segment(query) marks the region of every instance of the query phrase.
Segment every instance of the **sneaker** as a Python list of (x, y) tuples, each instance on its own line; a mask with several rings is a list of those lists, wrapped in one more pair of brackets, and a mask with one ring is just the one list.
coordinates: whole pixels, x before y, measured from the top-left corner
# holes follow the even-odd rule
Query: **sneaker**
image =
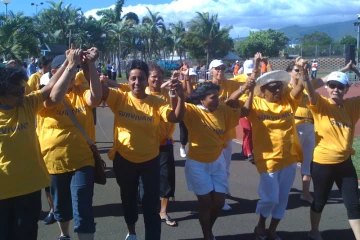
[(222, 209), (224, 211), (228, 211), (232, 210), (231, 206), (225, 201), (225, 203)]
[(131, 235), (128, 233), (125, 239), (126, 240), (137, 240), (137, 236), (135, 235)]
[(321, 238), (321, 233), (319, 232), (311, 232), (310, 230), (308, 237), (309, 240), (323, 240), (322, 236)]
[(187, 154), (185, 149), (180, 147), (180, 155), (182, 158), (186, 158)]
[(45, 225), (50, 225), (56, 222), (54, 215), (54, 214), (53, 212), (49, 212), (49, 213), (45, 219), (43, 221)]
[(68, 236), (61, 236), (57, 239), (60, 240), (70, 240), (70, 237)]

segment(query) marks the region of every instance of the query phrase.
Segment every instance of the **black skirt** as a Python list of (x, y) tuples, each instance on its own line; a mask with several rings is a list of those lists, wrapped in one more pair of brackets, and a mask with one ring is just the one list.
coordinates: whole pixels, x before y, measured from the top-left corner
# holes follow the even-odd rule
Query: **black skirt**
[(159, 161), (160, 159), (160, 197), (163, 198), (172, 198), (174, 197), (175, 189), (175, 169), (174, 154), (174, 150), (173, 145), (163, 145), (165, 146), (160, 146)]

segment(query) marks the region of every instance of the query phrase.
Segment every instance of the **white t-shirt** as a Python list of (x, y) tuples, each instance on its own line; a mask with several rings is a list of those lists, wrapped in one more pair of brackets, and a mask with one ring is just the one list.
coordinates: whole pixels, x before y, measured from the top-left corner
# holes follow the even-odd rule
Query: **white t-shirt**
[(317, 71), (318, 67), (318, 63), (317, 62), (313, 62), (312, 65), (312, 71)]

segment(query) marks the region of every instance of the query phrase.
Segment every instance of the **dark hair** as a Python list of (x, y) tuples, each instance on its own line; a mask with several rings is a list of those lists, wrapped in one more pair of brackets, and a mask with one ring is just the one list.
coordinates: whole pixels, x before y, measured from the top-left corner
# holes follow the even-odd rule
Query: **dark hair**
[(144, 61), (138, 60), (132, 60), (127, 64), (126, 69), (126, 78), (129, 79), (130, 73), (133, 69), (138, 69), (144, 72), (146, 76), (146, 79), (150, 78), (149, 77), (149, 70), (148, 66)]
[(26, 73), (23, 69), (22, 67), (16, 66), (14, 67), (0, 67), (0, 96), (4, 96), (7, 92), (11, 86), (15, 86), (22, 85), (23, 80), (27, 81), (28, 78)]
[(52, 61), (46, 57), (44, 56), (43, 56), (39, 58), (38, 63), (39, 68), (42, 68), (47, 65), (51, 63)]
[(162, 68), (158, 65), (155, 63), (151, 63), (149, 66), (149, 73), (153, 71), (156, 71), (162, 74), (162, 76), (164, 76), (164, 72)]
[(214, 90), (220, 91), (220, 86), (217, 85), (211, 82), (203, 82), (205, 83), (200, 83), (187, 100), (187, 102), (191, 103), (196, 105), (201, 104), (201, 100), (204, 100), (208, 95), (212, 94)]
[(295, 61), (291, 61), (286, 68), (287, 73), (288, 72), (291, 72), (293, 69), (295, 65)]

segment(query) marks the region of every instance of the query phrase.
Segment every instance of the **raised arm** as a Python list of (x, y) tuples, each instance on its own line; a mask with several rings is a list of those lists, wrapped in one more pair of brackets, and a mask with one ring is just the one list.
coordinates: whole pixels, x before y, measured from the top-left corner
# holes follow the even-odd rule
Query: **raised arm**
[(185, 100), (184, 91), (182, 85), (178, 80), (177, 83), (172, 83), (171, 85), (171, 89), (176, 89), (177, 95), (177, 101), (175, 109), (174, 109), (168, 114), (167, 119), (169, 122), (176, 123), (182, 121), (185, 113)]
[(100, 102), (102, 98), (102, 85), (100, 81), (99, 77), (97, 73), (95, 62), (99, 57), (101, 53), (97, 50), (98, 49), (94, 47), (92, 48), (87, 50), (86, 55), (86, 61), (88, 66), (89, 72), (89, 78), (90, 90), (86, 95), (86, 102), (89, 107), (97, 107)]
[(41, 89), (41, 91), (45, 100), (43, 105), (47, 108), (52, 108), (59, 104), (62, 100), (68, 89), (69, 84), (75, 73), (78, 63), (79, 65), (82, 52), (80, 49), (72, 49), (67, 51), (66, 56), (66, 60), (64, 63), (51, 78), (48, 84)]
[[(300, 70), (301, 77), (304, 79), (308, 79), (309, 78), (307, 68), (307, 61), (303, 60), (301, 56), (299, 56), (298, 58), (297, 56), (295, 63), (298, 67)], [(298, 99), (302, 96), (304, 88), (304, 84), (301, 83), (303, 82), (298, 82), (293, 88), (291, 91), (291, 95), (296, 99)]]

